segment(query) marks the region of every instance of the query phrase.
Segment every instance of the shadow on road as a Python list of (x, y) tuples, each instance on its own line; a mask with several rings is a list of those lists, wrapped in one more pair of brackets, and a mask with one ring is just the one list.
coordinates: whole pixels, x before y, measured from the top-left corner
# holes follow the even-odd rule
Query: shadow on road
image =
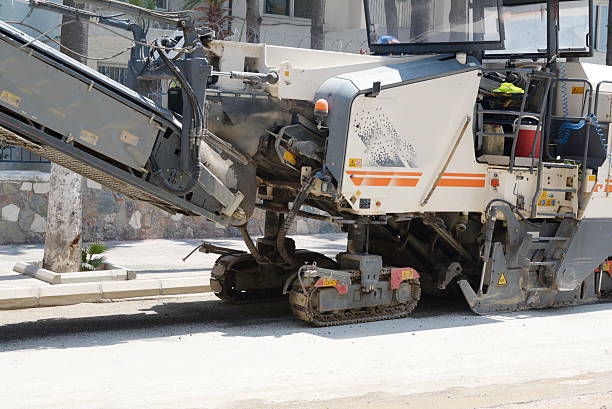
[[(299, 333), (334, 339), (347, 339), (403, 333), (411, 333), (458, 327), (492, 324), (507, 320), (557, 316), (612, 309), (612, 303), (608, 303), (544, 310), (525, 311), (488, 316), (479, 316), (472, 314), (461, 300), (449, 300), (429, 297), (424, 299), (410, 318), (325, 328), (312, 328), (294, 319), (286, 302), (244, 305), (231, 305), (218, 300), (172, 302), (159, 304), (137, 310), (133, 313), (71, 318), (56, 318), (10, 324), (0, 326), (0, 352), (28, 349), (67, 348), (109, 345), (143, 339), (190, 335), (215, 332), (227, 337), (281, 337)], [(103, 313), (104, 305), (98, 305), (97, 311)]]

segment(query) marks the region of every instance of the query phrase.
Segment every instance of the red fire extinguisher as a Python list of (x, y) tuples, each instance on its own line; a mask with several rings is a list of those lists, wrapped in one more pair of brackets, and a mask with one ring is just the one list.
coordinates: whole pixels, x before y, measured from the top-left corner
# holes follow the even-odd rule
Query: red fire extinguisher
[[(538, 159), (540, 155), (541, 131), (537, 132), (539, 119), (532, 116), (522, 117), (521, 125), (518, 125), (518, 133), (515, 154), (518, 157), (531, 157), (532, 151), (535, 152), (533, 156)], [(518, 117), (514, 126), (517, 126)], [(535, 141), (535, 147), (534, 144), (534, 139)], [(536, 136), (536, 131), (538, 135)]]

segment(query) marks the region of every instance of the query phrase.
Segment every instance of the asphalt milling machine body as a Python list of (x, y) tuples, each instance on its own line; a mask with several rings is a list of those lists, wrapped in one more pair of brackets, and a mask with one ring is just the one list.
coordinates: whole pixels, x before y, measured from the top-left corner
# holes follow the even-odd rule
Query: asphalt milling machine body
[[(240, 229), (249, 253), (203, 244), (199, 250), (221, 254), (212, 271), (211, 285), (220, 299), (244, 304), (288, 295), (295, 317), (318, 326), (405, 317), (416, 307), (422, 291), (437, 294), (458, 288), (476, 314), (571, 305), (603, 299), (612, 289), (609, 257), (612, 253), (612, 180), (609, 156), (612, 89), (612, 68), (579, 61), (592, 54), (589, 1), (434, 1), (420, 10), (398, 1), (396, 21), (386, 23), (381, 0), (363, 1), (371, 56), (214, 40), (214, 32), (198, 24), (190, 12), (168, 13), (146, 10), (112, 0), (86, 0), (90, 4), (176, 25), (177, 33), (145, 45), (146, 35), (138, 25), (113, 17), (32, 0), (32, 6), (74, 15), (131, 32), (136, 42), (130, 57), (128, 86), (119, 84), (24, 33), (9, 23), (0, 22), (0, 141), (21, 146), (122, 193), (174, 213), (202, 216), (215, 223)], [(313, 251), (297, 249), (286, 235), (296, 216), (333, 221), (349, 234), (347, 249), (333, 260)], [(135, 92), (141, 79), (171, 79), (181, 84), (182, 98), (168, 110)], [(245, 226), (257, 206), (265, 210), (265, 234), (254, 244)]]

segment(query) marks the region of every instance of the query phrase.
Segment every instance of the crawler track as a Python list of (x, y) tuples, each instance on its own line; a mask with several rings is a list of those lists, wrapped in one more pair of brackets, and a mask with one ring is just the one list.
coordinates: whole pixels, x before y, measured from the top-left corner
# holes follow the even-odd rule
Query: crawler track
[[(246, 290), (237, 288), (236, 283), (236, 274), (259, 274), (260, 267), (251, 254), (240, 254), (238, 255), (228, 255), (220, 257), (216, 262), (211, 275), (211, 281), (215, 281), (221, 287), (221, 291), (216, 291), (215, 295), (222, 300), (236, 304), (244, 304), (276, 301), (287, 297), (283, 293), (284, 279), (296, 271), (299, 265), (292, 269), (288, 269), (277, 266), (278, 286), (271, 288), (249, 289)], [(334, 261), (319, 253), (312, 252), (307, 250), (297, 250), (295, 256), (303, 262), (315, 262), (320, 265), (333, 268), (337, 265)]]
[(312, 306), (311, 300), (313, 300), (319, 288), (309, 288), (305, 294), (299, 284), (296, 284), (290, 294), (289, 300), (292, 312), (296, 318), (314, 326), (323, 327), (361, 323), (384, 320), (403, 318), (407, 316), (416, 308), (421, 292), (418, 280), (410, 280), (412, 287), (412, 293), (414, 301), (406, 303), (397, 303), (386, 306), (381, 306), (326, 312), (322, 313), (315, 310)]

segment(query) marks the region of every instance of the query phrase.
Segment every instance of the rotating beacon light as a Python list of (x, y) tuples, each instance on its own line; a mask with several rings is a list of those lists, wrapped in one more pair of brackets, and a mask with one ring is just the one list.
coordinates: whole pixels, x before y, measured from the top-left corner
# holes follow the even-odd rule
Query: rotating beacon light
[(315, 102), (314, 109), (314, 114), (317, 119), (317, 126), (319, 130), (323, 127), (322, 123), (327, 117), (329, 113), (329, 105), (327, 99), (319, 99)]

